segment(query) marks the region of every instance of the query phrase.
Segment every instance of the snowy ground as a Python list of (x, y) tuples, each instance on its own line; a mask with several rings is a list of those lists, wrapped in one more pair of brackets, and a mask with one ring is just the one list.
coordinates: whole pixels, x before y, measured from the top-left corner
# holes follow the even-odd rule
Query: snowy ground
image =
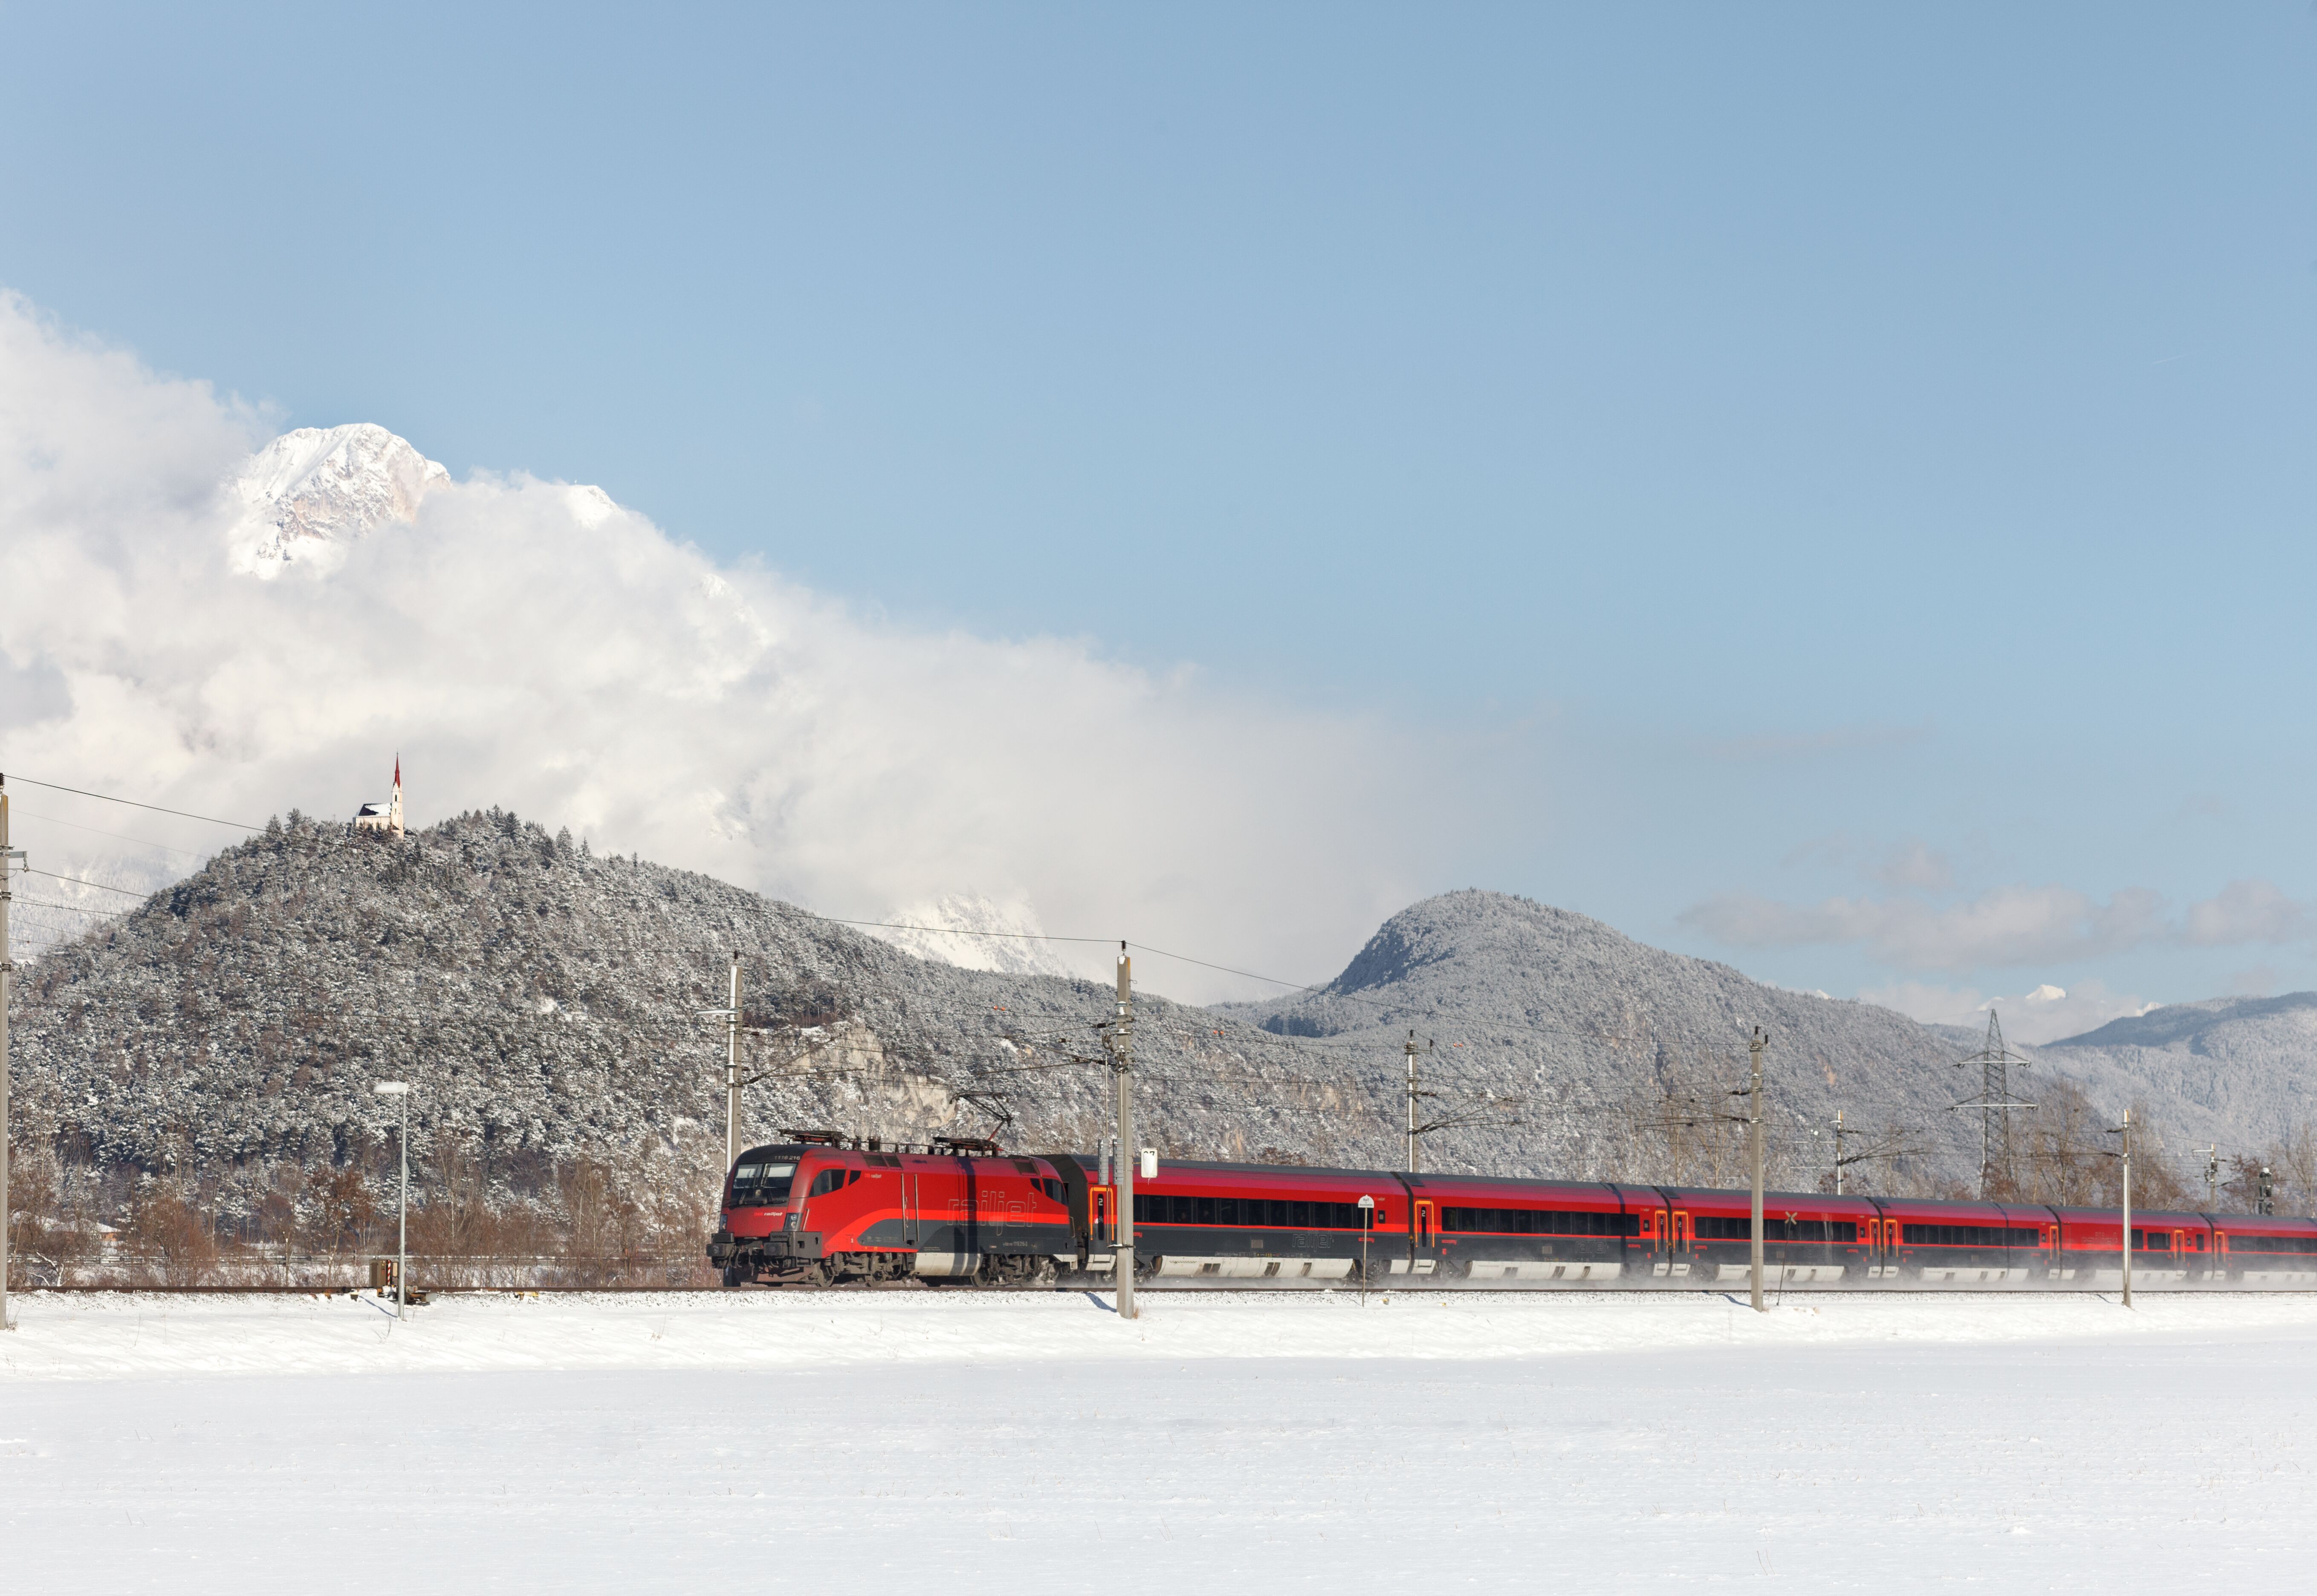
[(1758, 1318), (1721, 1297), (1219, 1297), (1150, 1294), (1132, 1324), (1093, 1297), (910, 1293), (444, 1299), (397, 1327), (367, 1300), (19, 1297), (21, 1329), (0, 1342), (0, 1564), (16, 1590), (316, 1592), (377, 1577), (483, 1591), (863, 1590), (926, 1579), (950, 1590), (1489, 1589), (1668, 1590), (1718, 1581), (1785, 1589), (2211, 1590), (2249, 1580), (2295, 1590), (2317, 1556), (2317, 1297), (2148, 1297), (2130, 1314), (2104, 1299), (1817, 1297)]

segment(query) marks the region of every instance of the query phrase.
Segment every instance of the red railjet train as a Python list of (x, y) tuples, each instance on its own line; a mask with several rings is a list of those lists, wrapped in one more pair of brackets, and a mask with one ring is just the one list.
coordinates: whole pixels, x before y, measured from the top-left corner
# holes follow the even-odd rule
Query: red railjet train
[[(1225, 1163), (1170, 1162), (1134, 1185), (1133, 1254), (1137, 1279), (1307, 1282), (1469, 1281), (1545, 1286), (1720, 1288), (1749, 1278), (1751, 1200), (1745, 1191)], [(915, 1277), (931, 1283), (1030, 1286), (1109, 1277), (1118, 1247), (1114, 1188), (1102, 1183), (1096, 1162), (1079, 1155), (1014, 1155), (970, 1142), (906, 1150), (830, 1138), (754, 1147), (734, 1163), (709, 1256), (729, 1283), (819, 1284)], [(2121, 1279), (2123, 1235), (2117, 1210), (1774, 1192), (1765, 1195), (1765, 1281), (1799, 1288), (1863, 1285), (2115, 1287)], [(2317, 1288), (2317, 1220), (2287, 1217), (2134, 1211), (2132, 1241), (2134, 1285)]]

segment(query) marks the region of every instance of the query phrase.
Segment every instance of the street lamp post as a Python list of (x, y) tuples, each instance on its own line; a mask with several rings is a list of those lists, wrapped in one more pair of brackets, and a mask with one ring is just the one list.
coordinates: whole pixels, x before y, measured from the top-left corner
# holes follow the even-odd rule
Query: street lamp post
[(1361, 1266), (1362, 1302), (1364, 1306), (1367, 1290), (1369, 1251), (1369, 1237), (1372, 1232), (1375, 1201), (1372, 1196), (1363, 1195), (1356, 1205), (1361, 1211), (1362, 1255)]
[(379, 1082), (374, 1089), (378, 1095), (398, 1099), (401, 1111), (398, 1138), (400, 1156), (400, 1191), (398, 1208), (398, 1254), (396, 1274), (396, 1319), (402, 1319), (407, 1298), (407, 1218), (408, 1172), (407, 1146), (407, 1110), (411, 1089), (407, 1082)]

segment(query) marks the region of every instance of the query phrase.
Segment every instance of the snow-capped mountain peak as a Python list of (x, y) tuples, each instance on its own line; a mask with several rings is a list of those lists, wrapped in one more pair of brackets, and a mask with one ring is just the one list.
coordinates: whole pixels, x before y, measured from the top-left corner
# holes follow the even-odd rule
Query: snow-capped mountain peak
[(426, 459), (407, 441), (375, 424), (354, 424), (327, 429), (301, 428), (277, 438), (253, 456), (231, 486), (245, 511), (234, 540), (237, 566), (262, 576), (272, 577), (289, 563), (342, 557), (344, 545), (389, 522), (409, 522), (427, 492), (452, 480), (446, 467)]

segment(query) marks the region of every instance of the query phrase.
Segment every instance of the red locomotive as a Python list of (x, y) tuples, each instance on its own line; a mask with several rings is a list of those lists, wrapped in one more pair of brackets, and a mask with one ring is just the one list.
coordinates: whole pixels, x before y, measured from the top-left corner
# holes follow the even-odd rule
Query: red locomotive
[(1085, 1267), (1063, 1178), (1046, 1159), (1005, 1155), (987, 1143), (953, 1141), (915, 1149), (885, 1149), (873, 1140), (854, 1146), (828, 1137), (750, 1149), (737, 1160), (728, 1177), (720, 1227), (707, 1251), (730, 1285), (762, 1279), (803, 1285), (914, 1275), (930, 1280), (1034, 1285), (1053, 1283), (1061, 1269)]
[[(1138, 1279), (1303, 1281), (1427, 1279), (1719, 1288), (1750, 1272), (1750, 1196), (1738, 1190), (1173, 1161), (1134, 1187), (1133, 1253)], [(719, 1231), (707, 1250), (728, 1282), (819, 1283), (915, 1276), (934, 1282), (1037, 1285), (1113, 1270), (1116, 1247), (1115, 1191), (1084, 1155), (1016, 1156), (961, 1140), (904, 1151), (826, 1136), (748, 1150), (729, 1172)], [(2112, 1287), (2121, 1279), (2121, 1224), (2116, 1211), (1779, 1192), (1765, 1195), (1765, 1279), (1794, 1287), (1907, 1282), (1930, 1285)], [(2134, 1283), (2317, 1288), (2317, 1220), (2269, 1216), (2135, 1212), (2133, 1235)]]

